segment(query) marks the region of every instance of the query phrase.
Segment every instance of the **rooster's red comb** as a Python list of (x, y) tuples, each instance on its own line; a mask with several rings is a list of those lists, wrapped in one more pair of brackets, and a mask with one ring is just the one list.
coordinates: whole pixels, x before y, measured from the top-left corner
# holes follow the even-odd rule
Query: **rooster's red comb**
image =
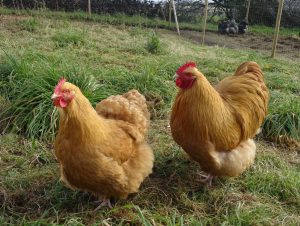
[(63, 84), (66, 82), (66, 79), (62, 77), (59, 81), (54, 90), (54, 93), (59, 93)]
[(196, 63), (194, 62), (188, 62), (186, 63), (180, 67), (178, 69), (176, 72), (176, 74), (179, 74), (185, 71), (187, 68), (192, 67), (196, 67)]

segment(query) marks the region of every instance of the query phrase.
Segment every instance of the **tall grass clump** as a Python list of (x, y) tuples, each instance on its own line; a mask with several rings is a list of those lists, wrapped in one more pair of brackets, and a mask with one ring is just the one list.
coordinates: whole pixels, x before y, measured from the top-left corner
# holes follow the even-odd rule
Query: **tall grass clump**
[[(92, 76), (88, 74), (88, 70), (84, 70), (71, 66), (63, 65), (57, 70), (56, 62), (52, 64), (42, 56), (34, 54), (28, 58), (24, 57), (21, 61), (12, 56), (8, 56), (4, 64), (0, 69), (0, 83), (4, 85), (0, 88), (0, 93), (10, 105), (4, 111), (0, 112), (0, 122), (8, 122), (6, 129), (22, 133), (29, 137), (44, 139), (51, 139), (54, 137), (58, 123), (58, 111), (54, 108), (50, 98), (57, 83), (62, 75), (69, 81), (80, 87), (84, 95), (94, 104), (98, 101), (104, 98), (107, 94), (101, 91), (100, 86)], [(35, 63), (32, 63), (33, 58)]]
[(270, 111), (263, 125), (263, 136), (266, 138), (281, 144), (292, 146), (300, 142), (300, 99), (298, 99), (294, 96), (290, 97), (283, 97), (283, 94), (281, 94), (282, 101), (275, 101), (280, 98), (275, 92), (271, 93), (274, 95), (270, 103)]
[(146, 48), (150, 53), (155, 54), (161, 53), (163, 49), (162, 46), (159, 36), (155, 33), (153, 32), (150, 36), (147, 42)]
[[(21, 133), (27, 136), (42, 139), (49, 139), (53, 138), (57, 129), (58, 114), (52, 103), (50, 98), (59, 79), (63, 76), (70, 82), (78, 86), (93, 105), (105, 98), (114, 94), (121, 94), (131, 89), (137, 89), (146, 96), (150, 107), (155, 116), (160, 118), (166, 116), (175, 90), (173, 83), (170, 79), (170, 70), (173, 71), (176, 63), (165, 63), (162, 70), (160, 66), (146, 65), (142, 65), (140, 69), (134, 71), (121, 67), (112, 67), (103, 68), (98, 72), (93, 71), (88, 66), (83, 68), (71, 62), (66, 63), (62, 58), (54, 59), (50, 58), (37, 53), (31, 53), (28, 55), (24, 54), (20, 60), (13, 56), (7, 54), (7, 59), (0, 67), (0, 83), (4, 85), (0, 87), (0, 96), (2, 95), (10, 105), (4, 112), (0, 113), (0, 121), (8, 122), (7, 127), (5, 131), (11, 130), (15, 132)], [(92, 74), (97, 74), (97, 78), (93, 78)]]
[(67, 29), (69, 30), (60, 31), (55, 34), (52, 38), (52, 39), (55, 43), (57, 47), (65, 47), (72, 44), (75, 45), (80, 45), (84, 43), (86, 34), (84, 31), (80, 31), (75, 29)]
[(38, 30), (40, 24), (39, 23), (36, 18), (27, 18), (29, 19), (25, 19), (18, 21), (18, 23), (21, 29), (24, 30), (31, 32), (33, 32), (37, 30)]

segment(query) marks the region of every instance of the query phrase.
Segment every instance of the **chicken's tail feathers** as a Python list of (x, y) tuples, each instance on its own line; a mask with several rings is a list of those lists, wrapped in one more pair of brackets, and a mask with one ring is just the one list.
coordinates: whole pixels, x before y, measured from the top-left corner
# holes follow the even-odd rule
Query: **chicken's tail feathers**
[(150, 115), (147, 108), (146, 101), (145, 97), (136, 90), (130, 90), (130, 91), (122, 95), (111, 96), (97, 104), (96, 106), (96, 110), (98, 114), (106, 118), (126, 121), (127, 122), (135, 126), (141, 134), (145, 135), (149, 127), (149, 123)]
[(126, 93), (122, 96), (129, 100), (129, 102), (130, 102), (135, 105), (141, 110), (145, 117), (146, 118), (149, 120), (150, 118), (150, 114), (148, 110), (148, 109), (144, 95), (143, 95), (136, 90), (134, 89), (131, 90)]
[(260, 67), (256, 62), (252, 61), (248, 61), (241, 64), (237, 69), (234, 75), (237, 76), (239, 76), (244, 75), (249, 73), (253, 75), (255, 75), (255, 79), (261, 82), (263, 82), (263, 75), (262, 71)]

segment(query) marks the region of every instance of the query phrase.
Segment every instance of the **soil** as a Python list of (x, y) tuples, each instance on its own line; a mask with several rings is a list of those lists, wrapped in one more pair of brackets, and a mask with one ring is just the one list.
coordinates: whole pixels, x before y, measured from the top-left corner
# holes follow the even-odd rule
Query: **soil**
[[(235, 49), (245, 49), (254, 50), (266, 54), (270, 56), (271, 55), (272, 47), (273, 37), (269, 36), (264, 36), (252, 33), (241, 34), (235, 35), (226, 35), (220, 34), (216, 32), (206, 32), (205, 40), (205, 44), (211, 46), (217, 45), (220, 46)], [(290, 58), (290, 59), (300, 61), (300, 37), (279, 37), (276, 52), (276, 56), (280, 56)], [(181, 36), (189, 39), (197, 43), (201, 43), (202, 39), (202, 32), (182, 30), (181, 32)]]

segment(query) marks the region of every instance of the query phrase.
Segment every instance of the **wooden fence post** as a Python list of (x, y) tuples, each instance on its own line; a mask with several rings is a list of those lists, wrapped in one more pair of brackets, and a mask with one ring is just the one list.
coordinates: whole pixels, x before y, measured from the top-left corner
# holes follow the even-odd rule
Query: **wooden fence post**
[(247, 9), (245, 19), (247, 23), (249, 22), (248, 17), (249, 19), (249, 13), (251, 1), (252, 0), (248, 0)]
[(172, 7), (171, 0), (169, 2), (169, 28), (171, 25), (171, 21), (172, 11)]
[(176, 26), (177, 32), (179, 36), (180, 34), (179, 27), (177, 17), (175, 4), (174, 0), (171, 0), (173, 7), (174, 15)]
[(204, 45), (205, 39), (206, 26), (208, 10), (208, 0), (205, 0), (205, 4), (204, 15), (204, 21), (202, 33), (202, 45)]
[(88, 17), (91, 18), (91, 0), (88, 0)]
[(275, 56), (276, 48), (279, 34), (281, 18), (282, 12), (284, 1), (285, 0), (280, 0), (277, 13), (276, 23), (274, 35), (273, 40), (272, 52), (271, 57), (274, 58)]

